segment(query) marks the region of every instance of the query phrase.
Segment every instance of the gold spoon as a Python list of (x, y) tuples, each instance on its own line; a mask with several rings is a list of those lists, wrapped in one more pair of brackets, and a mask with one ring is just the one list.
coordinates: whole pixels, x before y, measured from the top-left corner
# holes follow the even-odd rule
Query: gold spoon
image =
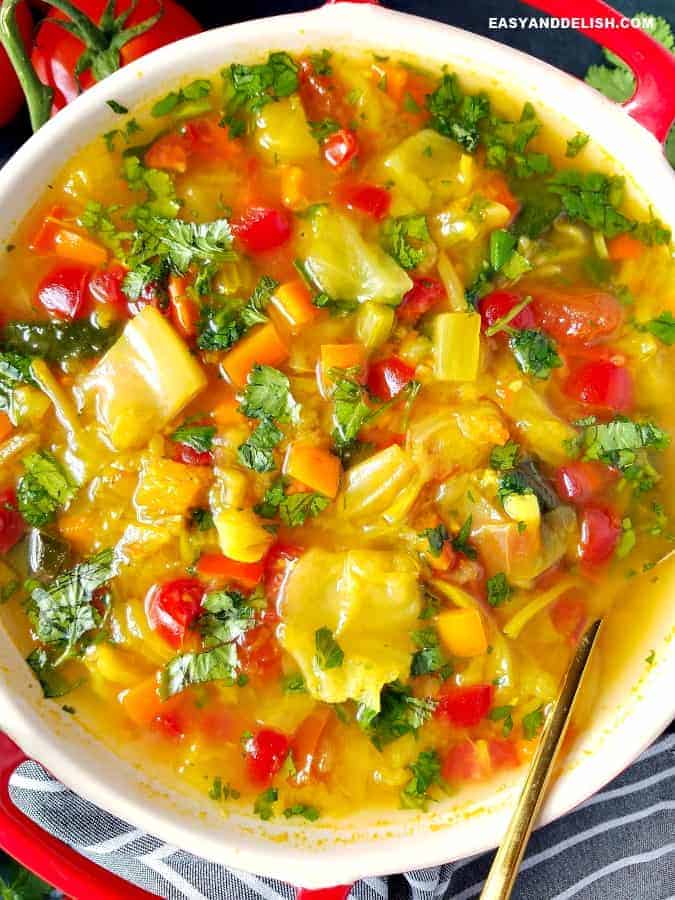
[(569, 721), (571, 711), (602, 621), (597, 619), (583, 634), (563, 678), (557, 699), (543, 731), (515, 810), (506, 832), (500, 844), (481, 893), (481, 900), (506, 900), (510, 897), (529, 838), (541, 806), (556, 758)]

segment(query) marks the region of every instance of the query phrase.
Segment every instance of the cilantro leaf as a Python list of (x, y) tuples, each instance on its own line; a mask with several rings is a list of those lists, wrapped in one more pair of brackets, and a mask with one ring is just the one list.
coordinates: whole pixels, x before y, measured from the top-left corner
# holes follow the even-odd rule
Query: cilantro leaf
[(17, 490), (18, 508), (24, 519), (31, 525), (38, 527), (42, 526), (53, 520), (57, 509), (69, 501), (74, 494), (74, 487), (58, 460), (48, 451), (41, 450), (30, 454), (22, 460), (27, 473), (20, 479)]
[(617, 418), (607, 423), (598, 423), (592, 417), (584, 422), (581, 443), (585, 459), (598, 460), (625, 470), (635, 463), (639, 450), (649, 448), (660, 450), (664, 449), (670, 444), (670, 435), (651, 422), (635, 422), (625, 418)]
[(92, 602), (95, 592), (109, 581), (116, 573), (113, 551), (108, 548), (57, 577), (46, 587), (39, 585), (33, 589), (28, 604), (28, 613), (37, 638), (45, 647), (49, 654), (51, 664), (54, 668), (67, 659), (80, 655), (84, 648), (83, 640), (88, 633), (100, 627), (104, 616)]
[(671, 346), (675, 343), (675, 318), (670, 311), (663, 311), (655, 318), (640, 326), (642, 328), (653, 335), (664, 344)]
[(325, 671), (333, 668), (337, 668), (342, 666), (344, 659), (344, 652), (335, 639), (332, 631), (327, 627), (322, 627), (315, 632), (315, 650), (316, 648), (315, 663), (320, 669)]
[(560, 197), (564, 210), (572, 220), (585, 222), (593, 229), (610, 238), (633, 229), (634, 223), (619, 211), (618, 207), (622, 201), (624, 193), (624, 179), (619, 176), (608, 176), (598, 172), (585, 173), (574, 169), (560, 171), (550, 178), (547, 189)]
[(330, 499), (322, 494), (313, 492), (302, 492), (286, 495), (284, 491), (284, 479), (277, 479), (267, 490), (261, 502), (255, 506), (255, 512), (265, 518), (273, 518), (278, 514), (284, 524), (290, 527), (295, 527), (303, 525), (307, 518), (316, 516), (329, 505)]
[(302, 817), (312, 822), (316, 821), (320, 818), (320, 813), (316, 807), (303, 804), (294, 804), (294, 805), (283, 810), (283, 814), (286, 818), (290, 818), (296, 816)]
[(229, 643), (205, 651), (184, 653), (175, 657), (167, 663), (162, 671), (159, 688), (160, 698), (166, 699), (192, 686), (218, 680), (230, 686), (236, 683), (239, 670), (236, 644)]
[(301, 673), (297, 672), (288, 675), (283, 678), (281, 686), (284, 693), (307, 693), (307, 690), (305, 680)]
[(495, 116), (490, 117), (484, 129), (483, 137), (486, 148), (486, 163), (488, 167), (501, 169), (509, 172), (517, 179), (527, 179), (549, 173), (552, 168), (550, 157), (546, 154), (527, 150), (527, 145), (541, 129), (541, 124), (531, 103), (525, 103), (519, 121), (513, 121)]
[(515, 706), (507, 705), (499, 707), (494, 707), (488, 712), (488, 717), (491, 721), (503, 723), (502, 730), (503, 737), (508, 737), (513, 729), (513, 722), (512, 713)]
[(183, 424), (176, 429), (170, 436), (170, 440), (187, 446), (199, 453), (203, 453), (210, 452), (213, 448), (213, 439), (217, 431), (216, 426)]
[(128, 231), (120, 231), (115, 224), (112, 217), (121, 207), (117, 204), (106, 207), (100, 202), (92, 200), (88, 202), (84, 210), (78, 217), (78, 224), (85, 228), (94, 235), (112, 251), (114, 255), (121, 259), (125, 258), (125, 245), (132, 237), (132, 233)]
[(497, 496), (501, 499), (502, 503), (506, 497), (513, 494), (522, 495), (535, 493), (522, 472), (515, 470), (509, 470), (501, 475), (498, 483)]
[(129, 112), (128, 108), (114, 99), (105, 101), (113, 112), (121, 115)]
[(444, 545), (449, 538), (449, 535), (446, 526), (442, 523), (432, 528), (428, 528), (423, 531), (420, 536), (426, 537), (429, 545), (430, 553), (435, 557), (439, 557), (442, 551)]
[(221, 590), (208, 593), (202, 602), (202, 612), (199, 619), (199, 628), (204, 640), (204, 645), (207, 649), (211, 649), (221, 644), (227, 644), (241, 637), (256, 624), (256, 609), (240, 592), (233, 590)]
[(410, 674), (414, 676), (437, 673), (444, 681), (452, 674), (453, 668), (441, 650), (438, 635), (434, 629), (424, 629), (412, 632), (411, 637), (413, 641), (419, 648), (413, 655)]
[(514, 330), (509, 337), (509, 346), (521, 371), (541, 379), (547, 379), (554, 368), (561, 367), (563, 363), (557, 352), (556, 346), (553, 340), (542, 332), (534, 329)]
[(487, 595), (488, 603), (493, 607), (498, 607), (507, 602), (512, 592), (512, 589), (507, 580), (505, 573), (501, 572), (487, 579)]
[(180, 208), (180, 201), (176, 198), (174, 182), (168, 172), (144, 166), (137, 156), (129, 155), (124, 158), (122, 174), (132, 191), (146, 191), (147, 198), (143, 206), (135, 207), (129, 215), (135, 218), (140, 214), (172, 219), (177, 215)]
[(65, 359), (74, 358), (89, 358), (100, 355), (112, 345), (119, 335), (119, 326), (115, 324), (107, 328), (99, 328), (86, 319), (71, 321), (47, 321), (13, 322), (6, 325), (0, 334), (0, 343), (6, 353), (38, 357), (50, 362), (60, 362)]
[(298, 66), (286, 52), (274, 52), (269, 55), (266, 63), (249, 66), (240, 64), (233, 64), (224, 72), (226, 105), (223, 122), (228, 125), (231, 138), (239, 136), (246, 130), (246, 114), (257, 112), (268, 103), (291, 95), (298, 90)]
[(510, 439), (505, 444), (494, 446), (490, 454), (490, 465), (494, 470), (503, 471), (514, 468), (518, 460), (520, 453), (520, 446)]
[(632, 72), (626, 66), (611, 68), (605, 65), (591, 65), (588, 70), (584, 79), (589, 85), (602, 93), (610, 99), (619, 102), (625, 102), (633, 94), (635, 87), (635, 81)]
[(464, 522), (458, 533), (452, 540), (452, 546), (454, 550), (463, 554), (470, 559), (476, 559), (477, 553), (474, 547), (469, 544), (472, 524), (472, 517), (470, 514)]
[(590, 135), (582, 132), (577, 132), (574, 136), (567, 141), (566, 150), (566, 157), (574, 159), (588, 143), (590, 139)]
[(440, 758), (436, 750), (421, 751), (415, 762), (407, 766), (413, 775), (401, 791), (401, 803), (404, 808), (415, 808), (425, 810), (428, 804), (430, 788), (435, 785), (442, 786)]
[(368, 422), (374, 412), (365, 401), (363, 388), (356, 382), (347, 378), (340, 378), (335, 385), (332, 397), (334, 406), (333, 413), (334, 429), (332, 435), (335, 446), (339, 449), (347, 447), (355, 441), (361, 428)]
[(247, 303), (241, 311), (241, 320), (246, 327), (251, 327), (256, 324), (261, 324), (268, 321), (268, 317), (265, 311), (268, 303), (274, 291), (278, 286), (279, 282), (267, 275), (261, 277), (253, 291)]
[(137, 217), (138, 230), (134, 235), (134, 245), (131, 252), (132, 262), (145, 262), (150, 258), (159, 257), (164, 259), (173, 272), (180, 275), (185, 274), (191, 265), (203, 266), (235, 260), (236, 254), (232, 247), (233, 237), (229, 221), (223, 218), (204, 223), (191, 222), (159, 215), (144, 215)]
[(427, 96), (427, 107), (431, 115), (430, 126), (444, 136), (452, 138), (467, 152), (472, 153), (477, 149), (480, 139), (479, 125), (490, 113), (490, 103), (487, 95), (483, 93), (473, 96), (464, 94), (460, 86), (457, 74), (444, 74), (436, 91)]
[(45, 698), (50, 699), (62, 697), (78, 686), (79, 682), (74, 683), (67, 680), (53, 664), (45, 648), (36, 648), (29, 655), (26, 660), (39, 682)]
[(403, 269), (412, 269), (419, 265), (426, 257), (427, 250), (424, 244), (428, 244), (431, 240), (425, 215), (420, 214), (415, 214), (394, 218), (389, 218), (384, 224), (382, 231), (383, 247)]
[(340, 130), (340, 124), (334, 120), (329, 118), (325, 118), (320, 120), (307, 122), (313, 137), (320, 145), (332, 134)]
[(254, 805), (254, 813), (260, 817), (264, 821), (268, 821), (274, 817), (274, 805), (278, 800), (278, 789), (270, 787), (257, 796)]
[(267, 365), (256, 364), (250, 373), (243, 394), (240, 410), (246, 417), (259, 419), (268, 418), (284, 423), (293, 421), (297, 415), (298, 405), (291, 394), (289, 377), (277, 369)]
[(526, 740), (531, 740), (535, 738), (537, 734), (543, 726), (545, 717), (543, 709), (543, 704), (536, 709), (525, 715), (522, 720), (523, 733)]
[(212, 85), (207, 79), (197, 79), (178, 91), (169, 93), (163, 98), (155, 103), (151, 110), (152, 117), (163, 117), (177, 110), (180, 111), (180, 107), (185, 104), (208, 96), (211, 91)]
[(208, 304), (202, 307), (197, 328), (197, 344), (200, 349), (207, 350), (227, 350), (244, 335), (246, 328), (240, 317), (240, 306), (229, 301), (218, 304)]
[(384, 686), (381, 693), (380, 712), (375, 714), (361, 706), (357, 713), (357, 720), (376, 748), (380, 750), (385, 746), (406, 734), (415, 733), (432, 714), (436, 706), (436, 701), (429, 698), (421, 699), (414, 697), (409, 687), (397, 681)]
[(0, 352), (0, 411), (8, 412), (11, 417), (14, 401), (14, 391), (16, 387), (25, 384), (33, 384), (34, 380), (31, 373), (31, 358), (22, 354)]
[(272, 471), (275, 467), (273, 451), (284, 438), (283, 432), (268, 418), (263, 418), (247, 440), (238, 447), (237, 454), (238, 459), (241, 464), (257, 472), (263, 472)]

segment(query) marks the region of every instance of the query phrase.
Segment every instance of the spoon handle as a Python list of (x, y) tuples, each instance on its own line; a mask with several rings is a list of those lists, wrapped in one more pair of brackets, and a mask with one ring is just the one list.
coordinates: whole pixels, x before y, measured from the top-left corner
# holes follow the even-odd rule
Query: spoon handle
[(481, 894), (481, 900), (509, 900), (529, 837), (540, 809), (558, 751), (567, 727), (572, 707), (600, 627), (601, 620), (596, 620), (583, 634), (563, 678), (559, 694), (552, 711), (544, 728), (514, 813), (491, 866)]

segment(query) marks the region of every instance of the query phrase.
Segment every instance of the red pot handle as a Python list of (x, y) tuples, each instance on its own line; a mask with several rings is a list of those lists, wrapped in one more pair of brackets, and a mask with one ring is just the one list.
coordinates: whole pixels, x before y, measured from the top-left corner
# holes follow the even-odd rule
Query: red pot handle
[(580, 27), (577, 30), (620, 57), (634, 73), (636, 78), (636, 89), (634, 94), (623, 106), (632, 117), (663, 143), (675, 118), (675, 56), (638, 27), (620, 27), (628, 18), (600, 0), (524, 0), (528, 5), (557, 17), (566, 17), (587, 20), (603, 20), (603, 26), (598, 28)]
[(9, 782), (11, 774), (26, 758), (20, 749), (5, 735), (0, 732), (0, 847), (21, 864), (74, 900), (150, 900), (157, 896), (138, 888), (129, 882), (98, 866), (41, 828), (18, 809), (11, 800), (9, 794)]
[[(342, 885), (323, 889), (306, 889), (298, 888), (296, 891), (296, 900), (346, 900), (353, 885)], [(373, 0), (350, 0), (350, 2), (373, 2)], [(332, 2), (346, 2), (346, 0), (332, 0)]]

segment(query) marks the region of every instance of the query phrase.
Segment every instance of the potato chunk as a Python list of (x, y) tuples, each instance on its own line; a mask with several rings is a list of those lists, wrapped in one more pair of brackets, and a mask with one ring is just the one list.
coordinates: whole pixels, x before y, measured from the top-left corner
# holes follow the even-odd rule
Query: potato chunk
[(190, 507), (195, 506), (211, 480), (211, 475), (208, 469), (176, 462), (163, 458), (151, 458), (144, 462), (141, 468), (138, 485), (134, 497), (134, 503), (141, 517), (151, 522), (161, 518), (185, 515)]
[(87, 376), (82, 384), (87, 402), (93, 404), (97, 418), (116, 449), (125, 450), (144, 446), (153, 435), (170, 421), (206, 386), (205, 374), (184, 343), (164, 317), (153, 307), (147, 306), (127, 324), (122, 335)]
[[(289, 577), (281, 606), (280, 640), (285, 649), (294, 657), (304, 676), (309, 692), (318, 699), (331, 703), (353, 699), (379, 712), (381, 688), (397, 678), (407, 679), (413, 650), (410, 633), (416, 626), (421, 604), (417, 567), (411, 557), (395, 552), (355, 550), (335, 553), (312, 548), (299, 561)], [(316, 631), (326, 628), (330, 630), (344, 654), (342, 664), (322, 669), (317, 658)]]

